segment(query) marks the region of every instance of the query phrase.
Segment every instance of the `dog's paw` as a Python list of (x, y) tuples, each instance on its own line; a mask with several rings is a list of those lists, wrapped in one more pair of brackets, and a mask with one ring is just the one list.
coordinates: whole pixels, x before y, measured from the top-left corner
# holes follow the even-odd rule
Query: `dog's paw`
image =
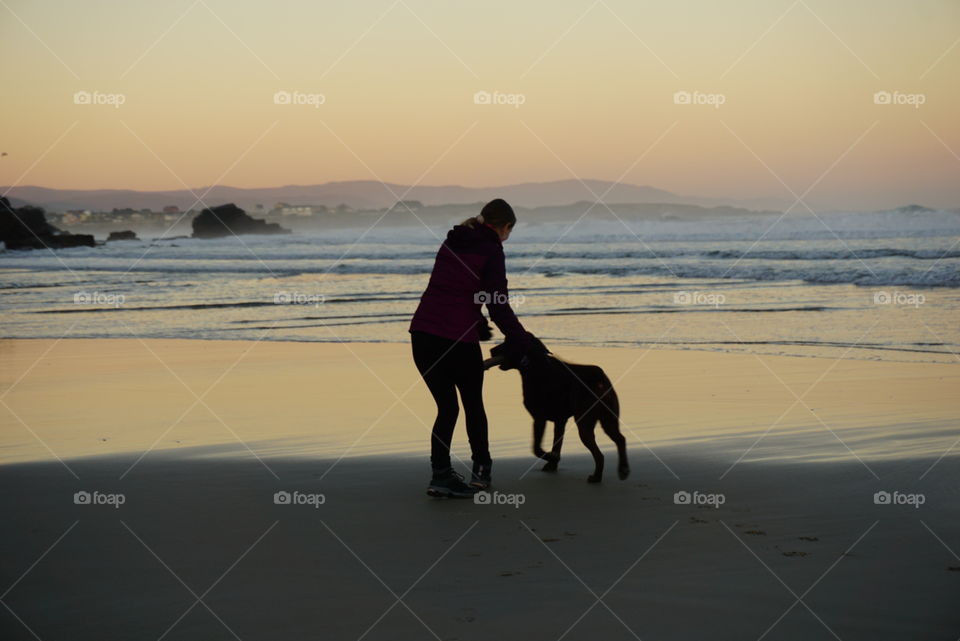
[(588, 475), (587, 482), (590, 483), (600, 483), (602, 480), (602, 475), (594, 474), (589, 476)]
[(620, 480), (624, 480), (628, 477), (630, 473), (630, 469), (628, 465), (622, 465), (618, 467), (618, 475)]
[(541, 469), (542, 471), (547, 472), (556, 472), (558, 468), (558, 460), (551, 460), (545, 464)]

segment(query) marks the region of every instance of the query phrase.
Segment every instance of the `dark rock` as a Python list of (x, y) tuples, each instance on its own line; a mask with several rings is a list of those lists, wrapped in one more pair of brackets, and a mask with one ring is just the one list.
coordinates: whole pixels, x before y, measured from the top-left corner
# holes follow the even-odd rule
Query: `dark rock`
[(282, 228), (279, 224), (267, 222), (261, 219), (252, 218), (235, 204), (232, 203), (205, 209), (192, 220), (193, 238), (215, 238), (233, 235), (250, 234), (290, 234), (290, 230)]
[(108, 242), (112, 241), (127, 240), (139, 240), (135, 232), (130, 230), (123, 231), (114, 231), (110, 233), (107, 239)]
[(95, 246), (94, 235), (84, 234), (71, 234), (60, 230), (46, 221), (45, 212), (42, 208), (28, 205), (13, 209), (6, 197), (0, 197), (0, 239), (7, 249), (27, 249), (62, 248), (82, 246)]
[(45, 245), (41, 244), (33, 248), (39, 249), (44, 247), (55, 248), (65, 248), (86, 246), (93, 247), (96, 245), (93, 234), (80, 234), (62, 233), (53, 236), (48, 239), (44, 239)]

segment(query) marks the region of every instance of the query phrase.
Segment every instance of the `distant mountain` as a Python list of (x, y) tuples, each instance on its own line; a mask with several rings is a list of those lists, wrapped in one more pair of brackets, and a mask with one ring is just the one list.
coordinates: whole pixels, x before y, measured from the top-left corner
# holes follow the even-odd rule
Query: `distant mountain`
[(335, 206), (343, 203), (355, 209), (376, 209), (392, 206), (401, 195), (405, 200), (416, 200), (428, 205), (481, 203), (500, 196), (514, 205), (527, 208), (566, 205), (582, 201), (596, 201), (600, 196), (605, 203), (668, 203), (781, 209), (784, 203), (772, 199), (734, 200), (682, 196), (653, 187), (597, 180), (569, 180), (536, 182), (476, 188), (453, 185), (412, 187), (389, 183), (385, 186), (377, 181), (347, 181), (308, 185), (291, 185), (263, 188), (242, 188), (216, 185), (205, 195), (206, 187), (194, 189), (197, 196), (203, 195), (203, 203), (198, 203), (195, 196), (186, 190), (148, 191), (99, 189), (95, 190), (64, 190), (33, 186), (18, 186), (8, 190), (13, 203), (26, 202), (58, 212), (74, 209), (109, 210), (116, 208), (148, 208), (155, 211), (171, 205), (184, 209), (192, 208), (197, 210), (231, 201), (251, 213), (256, 213), (255, 204), (261, 204), (268, 210), (278, 201), (296, 205), (320, 205)]

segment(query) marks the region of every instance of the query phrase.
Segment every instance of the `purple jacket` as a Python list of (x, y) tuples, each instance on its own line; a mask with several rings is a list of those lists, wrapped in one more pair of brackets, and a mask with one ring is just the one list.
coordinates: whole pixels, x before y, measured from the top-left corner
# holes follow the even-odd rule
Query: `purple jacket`
[(437, 254), (431, 277), (410, 324), (409, 331), (421, 331), (463, 342), (479, 342), (478, 326), (484, 323), (481, 305), (486, 304), (491, 318), (504, 336), (521, 344), (526, 344), (528, 335), (509, 305), (504, 252), (499, 236), (492, 228), (477, 223), (473, 228), (457, 224), (449, 231)]

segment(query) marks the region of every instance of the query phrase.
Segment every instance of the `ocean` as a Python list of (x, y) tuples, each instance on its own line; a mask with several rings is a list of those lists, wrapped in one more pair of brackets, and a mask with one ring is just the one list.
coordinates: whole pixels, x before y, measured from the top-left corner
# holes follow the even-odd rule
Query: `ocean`
[[(909, 208), (885, 212), (817, 214), (799, 210), (788, 215), (696, 220), (593, 220), (536, 223), (520, 222), (505, 247), (513, 306), (526, 327), (559, 353), (565, 345), (628, 346), (640, 349), (697, 349), (832, 358), (942, 362), (960, 361), (960, 212)], [(435, 252), (451, 221), (418, 225), (317, 230), (285, 236), (248, 236), (206, 240), (142, 234), (142, 240), (55, 251), (5, 251), (0, 254), (0, 308), (3, 338), (122, 337), (302, 341), (408, 341), (408, 322), (428, 279)]]

